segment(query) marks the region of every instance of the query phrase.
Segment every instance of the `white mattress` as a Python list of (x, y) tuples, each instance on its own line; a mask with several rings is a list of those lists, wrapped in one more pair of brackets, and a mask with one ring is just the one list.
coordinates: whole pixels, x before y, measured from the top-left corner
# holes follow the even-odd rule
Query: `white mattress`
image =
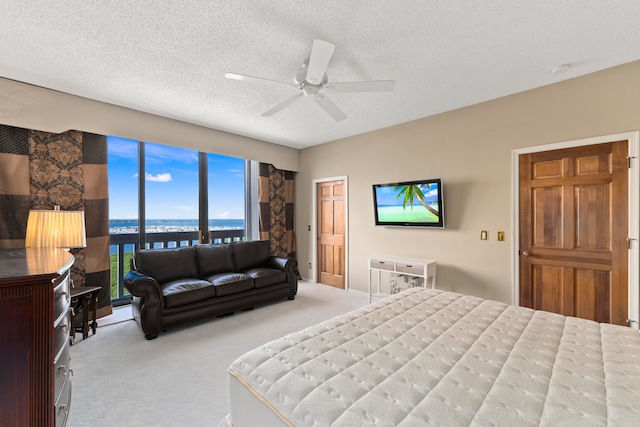
[(640, 425), (640, 334), (630, 328), (598, 323), (437, 290), (415, 288), (269, 343), (242, 356), (230, 366), (231, 419), (236, 427), (261, 426), (336, 426), (369, 425), (382, 426), (509, 425)]

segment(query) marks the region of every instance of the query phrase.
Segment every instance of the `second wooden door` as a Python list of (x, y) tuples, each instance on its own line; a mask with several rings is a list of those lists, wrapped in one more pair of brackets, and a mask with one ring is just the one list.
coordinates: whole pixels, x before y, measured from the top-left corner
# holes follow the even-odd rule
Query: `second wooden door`
[(628, 252), (627, 239), (628, 217), (628, 193), (627, 140), (609, 143), (520, 155), (520, 304), (524, 306), (608, 323), (625, 324), (628, 314)]
[(346, 259), (345, 248), (346, 214), (345, 183), (344, 180), (317, 183), (317, 216), (318, 220), (317, 227), (317, 250), (318, 282), (344, 289), (345, 285), (345, 263)]

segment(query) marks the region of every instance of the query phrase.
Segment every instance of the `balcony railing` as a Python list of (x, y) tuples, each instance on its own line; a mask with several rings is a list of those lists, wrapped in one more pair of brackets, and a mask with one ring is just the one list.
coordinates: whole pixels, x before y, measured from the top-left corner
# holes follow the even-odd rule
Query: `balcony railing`
[[(111, 274), (111, 294), (112, 304), (116, 306), (129, 303), (131, 299), (123, 285), (123, 279), (130, 268), (129, 260), (139, 248), (139, 238), (137, 233), (110, 234)], [(199, 241), (199, 231), (182, 231), (180, 232), (166, 232), (146, 233), (146, 243), (145, 248), (170, 248), (196, 245)], [(245, 229), (233, 229), (231, 230), (210, 230), (209, 235), (213, 244), (219, 244), (245, 240)]]

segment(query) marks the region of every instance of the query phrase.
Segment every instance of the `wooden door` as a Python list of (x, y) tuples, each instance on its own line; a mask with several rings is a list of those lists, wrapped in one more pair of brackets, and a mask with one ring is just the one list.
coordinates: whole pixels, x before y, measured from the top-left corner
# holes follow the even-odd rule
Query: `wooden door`
[(520, 155), (520, 304), (524, 306), (608, 323), (625, 324), (628, 317), (628, 251), (627, 240), (628, 218), (628, 193), (627, 140), (609, 143)]
[(345, 180), (323, 182), (317, 184), (317, 250), (318, 282), (344, 289), (345, 285), (345, 241), (346, 219)]

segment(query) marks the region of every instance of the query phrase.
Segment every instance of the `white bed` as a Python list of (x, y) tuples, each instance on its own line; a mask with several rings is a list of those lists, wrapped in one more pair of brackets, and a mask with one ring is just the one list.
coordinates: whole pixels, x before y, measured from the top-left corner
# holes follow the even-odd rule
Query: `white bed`
[(540, 425), (640, 425), (640, 335), (633, 329), (588, 321), (437, 290), (415, 288), (274, 341), (241, 356), (229, 368), (231, 409), (230, 420), (235, 427), (275, 426), (343, 426), (502, 425), (509, 426)]

